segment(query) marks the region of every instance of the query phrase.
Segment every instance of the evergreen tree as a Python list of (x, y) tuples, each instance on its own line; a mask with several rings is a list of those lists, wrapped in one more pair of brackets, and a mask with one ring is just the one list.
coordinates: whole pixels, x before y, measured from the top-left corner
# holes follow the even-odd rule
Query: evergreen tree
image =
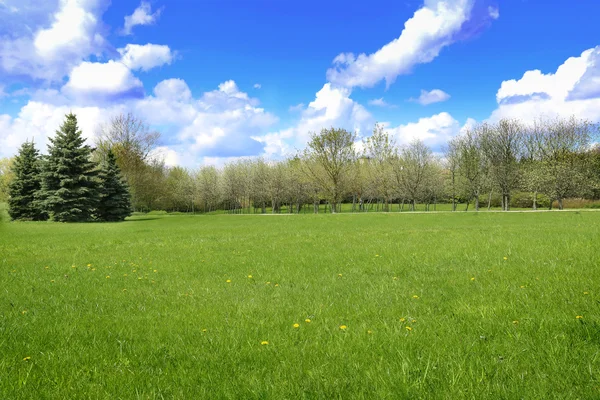
[(106, 156), (106, 160), (102, 164), (99, 176), (100, 186), (100, 199), (97, 211), (97, 217), (99, 220), (112, 222), (117, 221), (123, 221), (126, 217), (131, 215), (131, 205), (129, 189), (126, 183), (123, 182), (120, 170), (116, 162), (116, 158), (113, 152), (109, 150)]
[(8, 201), (10, 217), (14, 220), (30, 220), (39, 221), (48, 219), (48, 215), (43, 211), (42, 206), (35, 196), (41, 185), (40, 178), (40, 159), (38, 150), (35, 147), (33, 142), (25, 142), (20, 148), (12, 166), (12, 171), (14, 178), (9, 187), (9, 197)]
[(91, 220), (93, 216), (98, 203), (98, 194), (96, 165), (91, 159), (92, 150), (88, 145), (84, 145), (85, 140), (82, 136), (82, 132), (78, 129), (76, 116), (71, 113), (66, 116), (66, 120), (57, 132), (55, 137), (50, 139), (51, 143), (48, 148), (48, 156), (44, 164), (40, 197), (43, 201), (44, 206), (54, 220), (60, 222), (79, 222)]

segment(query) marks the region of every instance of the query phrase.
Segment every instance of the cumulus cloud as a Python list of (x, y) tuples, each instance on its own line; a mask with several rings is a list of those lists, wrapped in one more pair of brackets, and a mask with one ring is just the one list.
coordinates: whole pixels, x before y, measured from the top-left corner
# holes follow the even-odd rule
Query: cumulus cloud
[(13, 27), (10, 23), (4, 26), (0, 26), (0, 71), (9, 76), (27, 77), (52, 81), (60, 81), (70, 69), (84, 58), (92, 54), (100, 54), (107, 45), (102, 33), (102, 27), (100, 16), (107, 4), (107, 0), (60, 0), (49, 20), (44, 20), (30, 11), (32, 7), (45, 10), (52, 2), (41, 4), (30, 4), (23, 7), (23, 13), (18, 8), (13, 19), (23, 22), (21, 23), (29, 29), (16, 28), (12, 33)]
[(150, 25), (154, 24), (162, 12), (162, 8), (153, 13), (152, 12), (151, 4), (146, 1), (142, 1), (138, 7), (134, 11), (132, 15), (125, 16), (124, 21), (124, 27), (122, 31), (123, 34), (128, 35), (132, 34), (133, 27), (140, 25)]
[[(484, 13), (473, 13), (475, 0), (426, 0), (424, 6), (415, 12), (413, 16), (404, 24), (404, 28), (400, 36), (374, 53), (368, 55), (364, 53), (356, 56), (352, 53), (343, 53), (338, 55), (333, 62), (335, 66), (327, 71), (327, 79), (334, 84), (346, 87), (372, 87), (384, 78), (387, 86), (391, 85), (399, 75), (409, 73), (415, 65), (431, 62), (443, 48), (462, 38), (461, 30), (473, 15), (484, 21), (497, 16), (497, 9), (491, 8)], [(475, 32), (474, 27), (468, 27), (469, 32)], [(473, 24), (480, 25), (482, 21), (474, 21)]]
[(128, 44), (123, 48), (118, 49), (118, 51), (122, 56), (121, 60), (129, 69), (147, 71), (153, 68), (168, 64), (169, 64), (173, 61), (174, 55), (169, 46), (153, 44), (149, 43), (145, 45)]
[(416, 99), (412, 98), (410, 100), (418, 103), (422, 105), (427, 105), (435, 103), (447, 101), (451, 96), (445, 92), (439, 89), (434, 89), (430, 91), (425, 90), (421, 90), (420, 96)]
[(435, 149), (439, 149), (444, 144), (451, 138), (457, 135), (461, 129), (459, 122), (453, 118), (448, 112), (443, 112), (426, 118), (421, 118), (416, 122), (402, 125), (395, 127), (386, 127), (390, 125), (385, 123), (387, 132), (401, 145), (407, 144), (415, 140), (420, 140)]
[(124, 97), (143, 97), (143, 85), (141, 81), (133, 75), (130, 69), (122, 63), (111, 60), (106, 63), (87, 62), (83, 62), (74, 68), (69, 75), (69, 80), (66, 85), (62, 88), (62, 92), (80, 101), (87, 99), (91, 99), (95, 101), (112, 100), (112, 101), (119, 100)]
[(383, 98), (373, 99), (368, 101), (368, 104), (371, 105), (379, 107), (395, 107), (395, 106), (388, 103)]
[(596, 122), (600, 122), (600, 46), (586, 50), (579, 56), (570, 58), (557, 68), (556, 72), (544, 74), (539, 70), (526, 71), (520, 79), (514, 79), (502, 82), (496, 96), (498, 107), (491, 115), (490, 120), (494, 121), (504, 118), (518, 118), (528, 122), (542, 115), (551, 115), (567, 117), (573, 115)]

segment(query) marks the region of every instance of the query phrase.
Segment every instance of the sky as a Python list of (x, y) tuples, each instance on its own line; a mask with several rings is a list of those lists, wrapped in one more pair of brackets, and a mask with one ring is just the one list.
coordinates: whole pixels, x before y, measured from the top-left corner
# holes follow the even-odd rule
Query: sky
[(438, 152), (448, 140), (474, 124), (515, 117), (527, 122), (542, 116), (572, 116), (600, 123), (600, 2), (589, 0), (380, 0), (373, 2), (343, 0), (294, 2), (273, 0), (0, 0), (0, 157), (14, 156), (22, 142), (33, 139), (42, 153), (69, 111), (76, 114), (85, 137), (92, 143), (99, 126), (117, 114), (131, 112), (162, 134), (158, 151), (167, 164), (193, 168), (203, 165), (220, 165), (240, 157), (286, 158), (305, 148), (311, 134), (332, 126), (354, 131), (360, 139), (370, 135), (375, 123), (381, 123), (400, 146), (418, 138)]

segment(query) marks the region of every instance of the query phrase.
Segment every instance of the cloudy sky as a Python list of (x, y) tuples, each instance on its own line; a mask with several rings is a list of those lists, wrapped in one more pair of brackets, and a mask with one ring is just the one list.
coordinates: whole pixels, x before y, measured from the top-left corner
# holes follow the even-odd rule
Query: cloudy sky
[(382, 122), (401, 145), (419, 137), (435, 150), (467, 125), (511, 116), (527, 120), (543, 114), (573, 115), (600, 122), (600, 2), (589, 0), (399, 0), (357, 1), (201, 0), (0, 0), (0, 157), (12, 156), (23, 141), (33, 138), (42, 151), (68, 111), (76, 112), (85, 136), (92, 139), (98, 125), (119, 112), (132, 112), (162, 132), (161, 151), (169, 165), (193, 166), (222, 163), (237, 157), (258, 156), (281, 158), (305, 147), (309, 133), (331, 126), (346, 128), (368, 136), (375, 122)]

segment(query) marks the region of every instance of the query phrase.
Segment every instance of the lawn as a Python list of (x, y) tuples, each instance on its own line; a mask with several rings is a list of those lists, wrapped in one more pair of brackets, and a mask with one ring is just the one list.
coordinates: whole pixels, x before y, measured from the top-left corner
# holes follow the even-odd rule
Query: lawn
[(164, 399), (407, 398), (599, 398), (600, 390), (600, 211), (533, 213), (476, 213), (295, 215), (139, 216), (118, 224), (2, 223), (0, 230), (0, 398), (5, 399)]

